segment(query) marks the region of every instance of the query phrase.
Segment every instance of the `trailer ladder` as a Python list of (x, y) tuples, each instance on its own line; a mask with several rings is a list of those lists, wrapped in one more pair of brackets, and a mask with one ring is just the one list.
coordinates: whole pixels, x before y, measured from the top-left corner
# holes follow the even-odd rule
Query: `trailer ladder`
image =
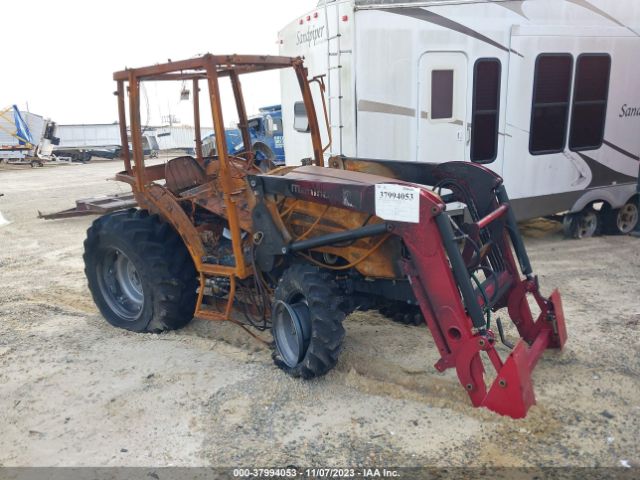
[(338, 4), (330, 5), (335, 12), (332, 19), (335, 22), (333, 30), (329, 28), (329, 6), (325, 1), (325, 20), (327, 27), (327, 79), (328, 101), (329, 128), (331, 129), (331, 137), (333, 141), (330, 151), (328, 155), (343, 155), (343, 131), (344, 127), (342, 98), (343, 100), (342, 83), (342, 55), (352, 53), (352, 50), (343, 50), (341, 44), (340, 13)]

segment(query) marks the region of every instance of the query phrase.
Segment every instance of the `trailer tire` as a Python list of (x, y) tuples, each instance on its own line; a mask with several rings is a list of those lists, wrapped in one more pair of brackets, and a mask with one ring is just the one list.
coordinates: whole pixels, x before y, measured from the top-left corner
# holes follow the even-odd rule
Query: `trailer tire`
[(607, 206), (603, 212), (603, 229), (604, 233), (612, 235), (626, 235), (631, 233), (638, 227), (640, 214), (640, 200), (635, 196), (619, 209), (613, 209)]
[(342, 323), (344, 319), (342, 294), (331, 274), (317, 267), (306, 264), (293, 264), (283, 274), (276, 289), (275, 294), (272, 322), (275, 347), (273, 357), (275, 364), (293, 377), (312, 378), (324, 375), (336, 365), (341, 350), (345, 332)]
[(137, 332), (160, 332), (184, 327), (194, 316), (197, 294), (197, 278), (192, 259), (182, 240), (170, 225), (144, 210), (133, 210), (110, 213), (96, 220), (88, 230), (84, 246), (85, 272), (94, 301), (107, 321), (114, 326)]
[(565, 236), (575, 239), (591, 238), (600, 234), (602, 230), (602, 218), (600, 212), (596, 211), (592, 206), (588, 206), (578, 213), (568, 214), (565, 217), (563, 221), (563, 225)]

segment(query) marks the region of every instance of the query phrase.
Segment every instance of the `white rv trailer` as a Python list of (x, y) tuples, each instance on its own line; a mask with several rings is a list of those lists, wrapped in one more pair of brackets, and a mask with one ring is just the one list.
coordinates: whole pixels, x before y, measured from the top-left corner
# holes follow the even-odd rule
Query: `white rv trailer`
[[(636, 190), (640, 157), (640, 0), (437, 0), (321, 0), (316, 9), (298, 17), (279, 33), (280, 54), (304, 57), (311, 77), (324, 74), (333, 143), (327, 154), (416, 162), (472, 161), (484, 164), (503, 177), (519, 220), (568, 211), (579, 237), (591, 235), (603, 219), (624, 231), (631, 230), (638, 217)], [(287, 163), (310, 155), (301, 100), (296, 96), (293, 76), (282, 75), (282, 99)], [(604, 207), (597, 213), (592, 206)]]

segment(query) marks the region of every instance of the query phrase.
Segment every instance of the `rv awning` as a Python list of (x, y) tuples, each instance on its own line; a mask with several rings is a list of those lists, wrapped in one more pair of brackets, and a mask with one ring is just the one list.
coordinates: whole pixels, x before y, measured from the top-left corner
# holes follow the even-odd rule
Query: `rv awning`
[[(480, 3), (487, 2), (487, 0), (354, 0), (355, 7), (365, 7), (372, 6), (370, 7), (381, 6), (406, 5), (410, 4), (413, 6), (431, 6), (466, 3)], [(493, 1), (506, 1), (504, 0), (490, 0)]]

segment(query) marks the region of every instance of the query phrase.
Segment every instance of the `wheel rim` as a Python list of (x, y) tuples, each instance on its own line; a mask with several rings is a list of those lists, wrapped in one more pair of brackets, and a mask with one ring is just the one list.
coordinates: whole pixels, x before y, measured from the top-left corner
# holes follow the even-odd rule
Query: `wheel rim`
[(288, 367), (292, 368), (299, 364), (304, 358), (309, 344), (311, 325), (311, 317), (309, 308), (304, 298), (300, 298), (296, 303), (290, 304), (283, 301), (277, 301), (273, 311), (272, 326), (273, 324), (273, 333), (277, 349), (282, 359)]
[(120, 250), (115, 247), (106, 251), (98, 267), (97, 277), (100, 290), (109, 307), (122, 319), (128, 321), (135, 321), (140, 317), (144, 304), (144, 293), (140, 277), (132, 261)]
[(579, 220), (578, 232), (579, 238), (587, 238), (592, 237), (595, 233), (597, 229), (598, 225), (598, 218), (596, 212), (585, 212)]
[(635, 204), (631, 203), (626, 203), (619, 211), (617, 217), (617, 226), (619, 231), (623, 233), (629, 233), (634, 230), (638, 222), (638, 208)]

